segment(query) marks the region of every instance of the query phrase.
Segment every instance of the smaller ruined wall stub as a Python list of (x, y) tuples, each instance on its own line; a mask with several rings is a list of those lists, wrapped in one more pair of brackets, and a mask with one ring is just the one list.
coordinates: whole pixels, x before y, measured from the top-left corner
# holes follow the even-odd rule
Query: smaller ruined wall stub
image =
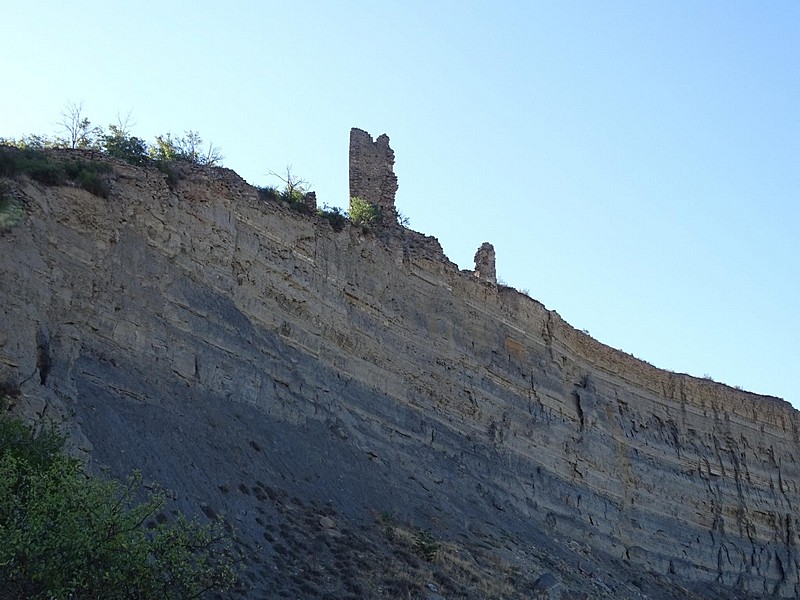
[(496, 264), (495, 251), (493, 245), (485, 241), (477, 251), (474, 258), (475, 264), (475, 268), (474, 272), (477, 277), (495, 284), (497, 283), (496, 272)]
[(384, 133), (374, 141), (368, 132), (354, 127), (350, 133), (349, 162), (349, 173), (350, 197), (359, 197), (371, 203), (379, 206), (389, 213), (395, 212), (395, 195), (398, 188), (397, 178), (393, 171), (394, 159), (394, 153), (389, 144), (389, 137)]

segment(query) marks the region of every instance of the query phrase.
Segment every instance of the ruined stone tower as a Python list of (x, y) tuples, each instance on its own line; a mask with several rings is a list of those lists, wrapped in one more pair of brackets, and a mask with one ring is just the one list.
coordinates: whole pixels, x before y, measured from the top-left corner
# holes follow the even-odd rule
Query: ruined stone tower
[(386, 134), (382, 134), (374, 141), (368, 132), (357, 128), (352, 128), (350, 134), (349, 159), (349, 175), (350, 197), (359, 197), (382, 208), (385, 215), (396, 213), (395, 204), (395, 194), (398, 188), (397, 178), (393, 171), (394, 159), (394, 153), (389, 144), (389, 138)]

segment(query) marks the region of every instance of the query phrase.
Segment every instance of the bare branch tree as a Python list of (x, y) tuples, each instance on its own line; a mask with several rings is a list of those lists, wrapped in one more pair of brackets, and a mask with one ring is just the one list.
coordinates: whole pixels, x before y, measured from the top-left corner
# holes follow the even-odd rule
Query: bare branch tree
[(135, 122), (132, 119), (132, 109), (129, 109), (127, 113), (123, 116), (119, 111), (116, 115), (117, 122), (115, 126), (121, 135), (128, 137), (130, 134), (131, 129), (135, 126)]
[(209, 142), (208, 150), (200, 158), (201, 164), (208, 166), (221, 166), (224, 158), (219, 147), (215, 146), (213, 143)]
[(223, 157), (219, 148), (210, 143), (207, 151), (203, 152), (203, 141), (198, 132), (191, 130), (185, 132), (185, 136), (182, 141), (183, 149), (184, 154), (193, 162), (205, 166), (216, 166), (222, 163)]
[(290, 195), (305, 193), (309, 184), (306, 180), (301, 179), (293, 174), (291, 165), (287, 165), (285, 177), (279, 174), (274, 171), (270, 170), (269, 174), (279, 179), (285, 184), (286, 192)]
[(61, 113), (61, 119), (57, 124), (62, 126), (62, 133), (66, 134), (65, 144), (71, 148), (83, 148), (91, 146), (94, 142), (97, 135), (102, 133), (101, 128), (96, 128), (92, 129), (89, 119), (84, 116), (83, 111), (83, 102), (79, 103), (69, 102)]
[(191, 130), (187, 130), (183, 138), (179, 140), (182, 153), (190, 162), (196, 163), (200, 163), (201, 153), (200, 155), (203, 141), (198, 132)]

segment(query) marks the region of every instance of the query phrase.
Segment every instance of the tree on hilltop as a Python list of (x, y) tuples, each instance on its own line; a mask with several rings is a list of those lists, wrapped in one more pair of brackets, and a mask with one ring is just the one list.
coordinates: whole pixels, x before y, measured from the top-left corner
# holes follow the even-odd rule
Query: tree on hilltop
[(109, 125), (107, 131), (102, 126), (94, 126), (84, 113), (83, 103), (68, 102), (63, 109), (57, 122), (60, 128), (55, 136), (30, 134), (17, 139), (0, 138), (0, 144), (12, 146), (23, 149), (38, 150), (49, 148), (69, 148), (73, 149), (92, 148), (99, 150), (113, 157), (138, 165), (144, 164), (149, 158), (161, 163), (183, 161), (205, 166), (221, 166), (224, 158), (219, 147), (210, 142), (206, 147), (198, 131), (187, 130), (183, 136), (174, 136), (170, 133), (156, 136), (154, 144), (149, 144), (131, 133), (130, 110), (126, 116), (117, 115), (117, 123)]
[(83, 103), (68, 102), (61, 113), (60, 120), (56, 123), (62, 127), (61, 132), (67, 136), (61, 145), (71, 148), (86, 148), (95, 146), (99, 144), (103, 136), (103, 131), (102, 127), (92, 127), (89, 119), (84, 116), (83, 111)]
[(150, 147), (149, 154), (154, 160), (169, 161), (185, 161), (206, 166), (218, 166), (222, 164), (223, 157), (219, 148), (209, 142), (208, 148), (204, 150), (203, 141), (198, 132), (188, 129), (183, 137), (174, 136), (170, 133), (163, 135), (156, 136), (155, 144)]

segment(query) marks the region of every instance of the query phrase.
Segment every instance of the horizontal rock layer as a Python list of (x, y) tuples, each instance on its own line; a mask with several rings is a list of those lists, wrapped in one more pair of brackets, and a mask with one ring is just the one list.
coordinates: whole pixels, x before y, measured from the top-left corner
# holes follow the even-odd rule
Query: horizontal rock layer
[[(230, 171), (186, 167), (176, 190), (170, 189), (159, 171), (115, 163), (111, 197), (105, 200), (75, 188), (45, 188), (23, 179), (13, 187), (26, 206), (26, 218), (1, 237), (0, 381), (21, 386), (29, 413), (69, 412), (78, 444), (117, 473), (139, 467), (171, 488), (188, 509), (201, 501), (244, 514), (248, 509), (215, 491), (226, 475), (275, 477), (309, 494), (323, 495), (344, 511), (395, 510), (445, 531), (470, 531), (478, 522), (540, 543), (579, 544), (583, 556), (614, 576), (614, 568), (647, 571), (701, 593), (729, 589), (743, 595), (796, 597), (800, 591), (798, 568), (798, 413), (785, 402), (659, 369), (599, 343), (525, 295), (457, 270), (435, 240), (401, 228), (369, 235), (355, 227), (335, 233), (324, 219), (300, 215), (277, 203), (262, 203), (254, 190)], [(263, 465), (245, 453), (248, 444), (272, 448)]]

